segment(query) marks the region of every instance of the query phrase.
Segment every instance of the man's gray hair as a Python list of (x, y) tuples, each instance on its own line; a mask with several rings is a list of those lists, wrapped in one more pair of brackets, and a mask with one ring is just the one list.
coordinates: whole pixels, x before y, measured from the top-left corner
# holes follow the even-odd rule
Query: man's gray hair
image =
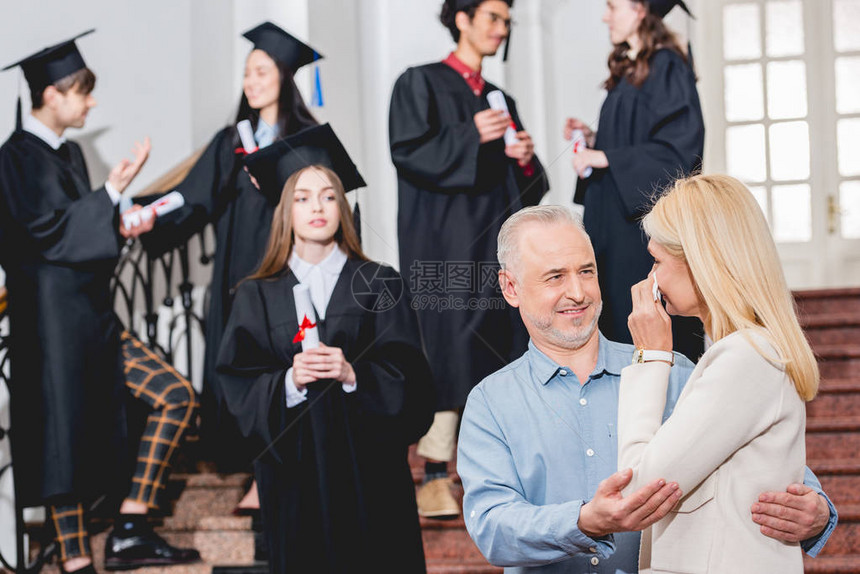
[(502, 226), (498, 238), (497, 255), (498, 261), (502, 269), (507, 269), (518, 261), (519, 257), (518, 249), (520, 228), (527, 223), (536, 222), (545, 225), (564, 223), (572, 225), (581, 231), (583, 235), (590, 243), (590, 239), (585, 230), (581, 217), (571, 208), (559, 205), (540, 205), (525, 208), (511, 215)]

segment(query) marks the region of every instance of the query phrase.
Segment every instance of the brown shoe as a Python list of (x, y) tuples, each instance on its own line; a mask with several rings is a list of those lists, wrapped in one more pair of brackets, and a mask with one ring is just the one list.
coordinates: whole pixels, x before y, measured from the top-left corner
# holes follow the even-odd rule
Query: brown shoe
[(449, 478), (440, 478), (432, 480), (421, 486), (417, 492), (416, 496), (418, 511), (419, 515), (427, 518), (448, 519), (454, 518), (458, 516), (460, 512), (459, 506), (451, 491), (452, 480)]

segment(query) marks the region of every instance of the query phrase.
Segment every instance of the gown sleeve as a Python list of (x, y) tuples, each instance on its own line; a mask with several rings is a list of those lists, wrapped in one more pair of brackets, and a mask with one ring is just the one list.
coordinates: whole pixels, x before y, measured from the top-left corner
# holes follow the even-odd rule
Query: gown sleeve
[[(356, 377), (357, 389), (350, 397), (357, 401), (362, 415), (388, 427), (398, 439), (410, 445), (422, 436), (431, 425), (435, 409), (435, 395), (428, 362), (423, 351), (415, 313), (411, 306), (411, 297), (405, 290), (397, 303), (385, 311), (368, 312), (373, 343), (351, 361)], [(384, 284), (387, 279), (400, 280), (399, 275), (389, 267), (381, 266), (377, 278)]]
[[(519, 189), (522, 206), (526, 207), (538, 205), (543, 197), (550, 190), (549, 180), (545, 170), (536, 153), (531, 162), (532, 173), (528, 176), (525, 175), (524, 171), (518, 164), (514, 166), (514, 171)], [(526, 130), (518, 114), (515, 102), (512, 98), (506, 96), (509, 109), (513, 120), (517, 127), (517, 131), (521, 131)]]
[(704, 142), (704, 124), (693, 72), (680, 56), (668, 50), (662, 50), (654, 56), (649, 76), (642, 88), (642, 97), (646, 99), (647, 121), (647, 140), (641, 143), (604, 149), (609, 165), (608, 170), (616, 185), (628, 217), (636, 217), (649, 208), (652, 202), (653, 193), (669, 184), (676, 178), (687, 176), (701, 167)]
[(74, 185), (56, 178), (56, 173), (46, 169), (38, 155), (21, 155), (9, 152), (0, 156), (0, 188), (3, 192), (11, 219), (19, 224), (27, 236), (33, 240), (43, 258), (48, 262), (73, 265), (115, 259), (119, 255), (121, 243), (118, 227), (117, 211), (104, 187), (76, 198), (78, 191), (65, 189), (63, 185)]
[(389, 133), (392, 160), (399, 174), (421, 188), (441, 192), (457, 192), (476, 185), (480, 136), (472, 118), (455, 122), (439, 117), (440, 112), (429, 86), (429, 79), (425, 72), (413, 68), (406, 71), (397, 81), (393, 90), (389, 113)]
[(273, 438), (277, 436), (281, 405), (286, 403), (284, 383), (286, 372), (292, 365), (292, 358), (283, 353), (278, 353), (270, 336), (270, 319), (263, 296), (256, 282), (247, 281), (238, 286), (229, 320), (225, 329), (216, 365), (216, 376), (224, 394), (224, 403), (235, 418), (243, 436), (254, 439), (262, 447), (273, 443)]
[[(224, 129), (215, 136), (184, 179), (175, 189), (181, 193), (186, 201), (184, 206), (158, 220), (152, 231), (140, 237), (143, 245), (151, 257), (157, 257), (185, 243), (193, 236), (202, 230), (231, 199), (227, 185), (236, 168), (240, 163), (236, 161), (231, 145), (231, 134), (229, 129)], [(160, 198), (163, 194), (144, 196), (137, 202), (145, 205)]]

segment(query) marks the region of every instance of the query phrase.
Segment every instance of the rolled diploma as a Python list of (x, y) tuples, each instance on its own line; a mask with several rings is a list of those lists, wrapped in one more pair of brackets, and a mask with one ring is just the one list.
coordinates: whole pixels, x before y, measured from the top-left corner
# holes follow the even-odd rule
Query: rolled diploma
[[(317, 319), (310, 295), (309, 287), (307, 285), (299, 284), (293, 287), (293, 292), (298, 323), (300, 329), (305, 317), (312, 323), (317, 324)], [(318, 330), (315, 326), (314, 328), (305, 329), (305, 335), (302, 341), (302, 350), (304, 351), (319, 347), (319, 337)]]
[(249, 120), (245, 119), (237, 123), (237, 128), (244, 150), (249, 154), (256, 151), (257, 147), (251, 123)]

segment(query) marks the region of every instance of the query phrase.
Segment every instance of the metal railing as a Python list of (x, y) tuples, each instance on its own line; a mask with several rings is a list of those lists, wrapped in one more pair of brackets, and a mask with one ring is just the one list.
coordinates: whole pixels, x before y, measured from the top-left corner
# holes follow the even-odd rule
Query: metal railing
[[(207, 250), (207, 229), (182, 245), (156, 258), (151, 258), (137, 240), (124, 249), (111, 282), (111, 293), (116, 313), (125, 328), (158, 353), (168, 362), (173, 364), (178, 346), (175, 341), (181, 341), (186, 352), (184, 376), (190, 380), (194, 374), (192, 356), (195, 333), (205, 333), (205, 320), (202, 314), (195, 313), (192, 295), (195, 286), (192, 280), (195, 268), (191, 264), (198, 261), (202, 265), (208, 265), (213, 257)], [(0, 551), (0, 565), (19, 574), (37, 574), (45, 563), (50, 560), (55, 549), (54, 541), (45, 536), (39, 543), (39, 554), (31, 561), (27, 555), (25, 545), (27, 530), (24, 520), (24, 509), (15, 496), (16, 546), (17, 558), (15, 566)], [(8, 327), (5, 294), (0, 300), (0, 380), (9, 389), (9, 359), (8, 354), (10, 333)], [(173, 307), (175, 299), (181, 302), (181, 312), (173, 317), (167, 326), (166, 344), (158, 341), (159, 306)], [(143, 317), (145, 332), (139, 333), (134, 328), (138, 317)], [(13, 430), (0, 426), (0, 441), (8, 438)], [(12, 468), (13, 461), (0, 468), (0, 479)]]

